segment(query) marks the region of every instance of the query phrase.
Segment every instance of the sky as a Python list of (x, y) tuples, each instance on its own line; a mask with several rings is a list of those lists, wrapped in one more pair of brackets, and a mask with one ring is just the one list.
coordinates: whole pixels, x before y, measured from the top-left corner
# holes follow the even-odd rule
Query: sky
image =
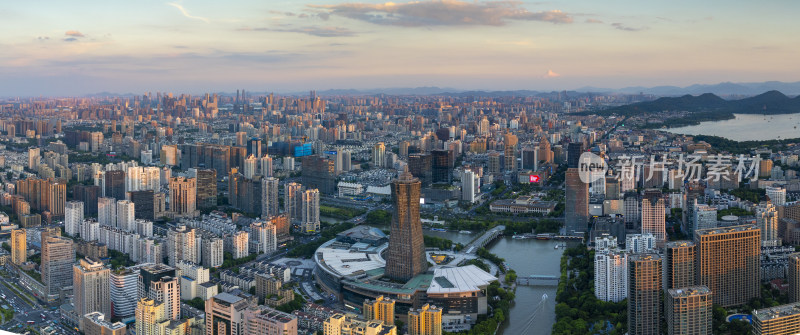
[(103, 92), (125, 93), (164, 92), (202, 93), (245, 89), (249, 91), (297, 92), (306, 90), (391, 88), (433, 86), (463, 89), (505, 90), (510, 89), (556, 90), (590, 86), (612, 88), (643, 86), (709, 84), (721, 82), (800, 81), (800, 42), (796, 13), (800, 12), (800, 0), (739, 1), (735, 0), (686, 1), (584, 0), (531, 2), (518, 1), (442, 0), (397, 1), (265, 0), (136, 0), (44, 0), (40, 1), (1, 1), (0, 9), (0, 96), (79, 95)]

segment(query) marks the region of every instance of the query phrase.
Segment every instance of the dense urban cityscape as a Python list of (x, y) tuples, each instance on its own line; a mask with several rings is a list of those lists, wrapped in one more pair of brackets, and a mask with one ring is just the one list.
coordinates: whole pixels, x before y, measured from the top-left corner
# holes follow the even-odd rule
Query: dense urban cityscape
[(0, 3), (0, 206), (0, 334), (45, 335), (800, 335), (800, 69), (796, 64), (800, 50), (793, 32), (800, 1), (714, 2), (421, 0), (196, 1), (45, 1)]

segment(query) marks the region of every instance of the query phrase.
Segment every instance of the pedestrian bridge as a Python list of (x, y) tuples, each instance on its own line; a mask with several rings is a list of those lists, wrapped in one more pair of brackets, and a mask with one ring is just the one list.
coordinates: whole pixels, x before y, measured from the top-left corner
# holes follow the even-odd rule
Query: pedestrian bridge
[(560, 280), (560, 276), (535, 275), (530, 276), (518, 277), (516, 281), (517, 285), (526, 286), (557, 286)]

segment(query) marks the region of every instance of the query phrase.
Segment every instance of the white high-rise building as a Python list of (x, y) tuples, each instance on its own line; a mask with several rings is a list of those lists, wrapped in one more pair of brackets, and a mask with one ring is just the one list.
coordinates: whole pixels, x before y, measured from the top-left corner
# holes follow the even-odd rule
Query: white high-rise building
[(167, 252), (168, 262), (170, 266), (174, 266), (177, 262), (182, 260), (194, 263), (199, 264), (199, 258), (196, 238), (194, 229), (183, 226), (178, 226), (180, 227), (170, 228), (167, 232)]
[(379, 142), (373, 147), (372, 156), (372, 162), (374, 166), (379, 167), (385, 167), (386, 159), (386, 155), (385, 145), (383, 142)]
[(222, 239), (217, 237), (203, 237), (201, 244), (201, 254), (202, 262), (203, 266), (210, 268), (216, 268), (222, 266), (224, 258), (224, 243)]
[(776, 208), (770, 201), (762, 202), (756, 209), (756, 222), (758, 227), (761, 231), (761, 243), (762, 247), (773, 247), (781, 245), (781, 240), (778, 236), (778, 216)]
[(302, 198), (300, 201), (301, 222), (300, 226), (303, 233), (314, 233), (320, 230), (320, 206), (319, 208), (320, 195), (318, 189), (311, 189), (302, 192)]
[(595, 254), (594, 270), (595, 276), (594, 280), (595, 288), (595, 295), (599, 300), (617, 302), (624, 300), (627, 296), (628, 281), (627, 274), (627, 253), (620, 251), (613, 251), (615, 252), (599, 253)]
[(257, 159), (252, 155), (250, 155), (250, 156), (246, 158), (244, 162), (243, 173), (244, 177), (248, 179), (253, 179), (253, 178), (257, 173)]
[(656, 244), (657, 240), (653, 234), (628, 234), (626, 237), (626, 251), (631, 254), (636, 253), (648, 253), (652, 252), (657, 248)]
[(266, 219), (279, 214), (280, 209), (279, 206), (279, 179), (272, 177), (266, 177), (262, 179), (262, 211), (261, 215), (263, 219)]
[(301, 217), (297, 199), (302, 189), (302, 185), (298, 183), (291, 182), (284, 185), (284, 211), (291, 222), (296, 221), (300, 221)]
[(260, 249), (258, 252), (262, 252), (266, 254), (270, 254), (277, 250), (277, 238), (276, 227), (271, 221), (255, 221), (250, 226), (250, 239), (255, 242), (256, 242)]
[(111, 315), (109, 279), (110, 271), (102, 262), (85, 258), (80, 260), (78, 264), (73, 265), (73, 287), (74, 295), (73, 300), (75, 311), (78, 315), (84, 315), (92, 312), (99, 311), (106, 315)]
[(80, 201), (67, 201), (65, 207), (65, 212), (64, 229), (66, 234), (73, 237), (81, 233), (81, 227), (83, 223), (84, 217), (84, 203)]
[(110, 298), (113, 309), (113, 314), (118, 317), (127, 317), (134, 316), (138, 298), (138, 286), (139, 268), (141, 264), (133, 267), (116, 270), (111, 272), (109, 280), (110, 284)]
[(294, 163), (295, 165), (294, 157), (293, 157), (288, 156), (283, 158), (283, 169), (289, 171), (294, 171)]
[(786, 189), (781, 187), (766, 187), (766, 194), (770, 202), (775, 206), (782, 206), (786, 204)]
[(464, 170), (461, 177), (462, 187), (462, 195), (461, 199), (470, 203), (475, 203), (476, 183), (475, 173), (470, 170)]
[(117, 207), (116, 211), (117, 215), (117, 227), (124, 230), (131, 232), (136, 232), (135, 217), (135, 207), (134, 203), (128, 200), (118, 200), (117, 203)]
[(697, 204), (695, 199), (694, 208), (694, 230), (710, 228), (714, 228), (717, 227), (717, 211), (716, 207), (706, 205), (702, 204)]
[(273, 159), (268, 155), (264, 155), (260, 160), (260, 172), (263, 177), (272, 177), (273, 175), (274, 168), (273, 167)]
[(98, 241), (100, 234), (100, 226), (98, 221), (92, 220), (85, 220), (81, 226), (81, 230), (80, 234), (82, 239), (88, 241)]
[(117, 227), (117, 210), (116, 199), (107, 197), (98, 198), (98, 221), (100, 225), (104, 226)]
[(225, 246), (225, 251), (230, 252), (235, 260), (241, 258), (248, 256), (249, 252), (249, 236), (248, 232), (244, 231), (238, 231), (233, 234), (226, 235), (224, 240)]
[(590, 171), (591, 176), (591, 180), (595, 180), (590, 184), (590, 191), (592, 195), (605, 195), (605, 182), (606, 180), (604, 171)]
[(601, 236), (595, 237), (595, 249), (596, 253), (604, 253), (614, 251), (619, 248), (617, 237), (605, 235), (607, 236)]

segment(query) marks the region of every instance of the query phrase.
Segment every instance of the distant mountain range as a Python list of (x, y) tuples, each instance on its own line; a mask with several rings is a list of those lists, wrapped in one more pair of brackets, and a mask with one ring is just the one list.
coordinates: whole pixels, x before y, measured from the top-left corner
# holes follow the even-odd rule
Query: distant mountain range
[(747, 114), (783, 114), (800, 112), (800, 97), (790, 98), (781, 92), (773, 90), (751, 97), (735, 100), (725, 100), (712, 93), (706, 93), (698, 96), (686, 95), (679, 97), (663, 97), (652, 101), (636, 103), (617, 107), (597, 112), (591, 112), (595, 114), (605, 114), (636, 115), (644, 113), (656, 113), (664, 111), (686, 111), (694, 113), (722, 113), (730, 115), (734, 113)]
[(792, 82), (788, 83), (776, 81), (767, 81), (769, 82), (739, 83), (726, 82), (715, 84), (697, 84), (685, 87), (671, 86), (641, 87), (641, 86), (616, 89), (601, 88), (595, 87), (583, 87), (576, 90), (580, 92), (617, 93), (625, 93), (634, 94), (639, 93), (663, 96), (673, 96), (689, 94), (698, 95), (696, 94), (711, 93), (718, 95), (755, 95), (769, 91), (779, 91), (791, 95), (800, 95), (800, 82)]
[[(710, 93), (720, 96), (753, 96), (770, 91), (779, 91), (789, 95), (800, 95), (800, 82), (787, 82), (769, 81), (754, 83), (735, 83), (727, 82), (716, 84), (697, 84), (685, 87), (669, 86), (644, 87), (640, 86), (620, 88), (616, 89), (586, 86), (573, 90), (546, 91), (528, 90), (469, 90), (453, 88), (442, 88), (433, 86), (406, 88), (347, 89), (338, 89), (318, 90), (317, 95), (321, 96), (374, 95), (378, 94), (397, 95), (433, 95), (494, 97), (507, 96), (536, 96), (540, 97), (571, 96), (579, 96), (589, 94), (611, 94), (615, 93), (628, 94), (645, 94), (659, 96), (680, 96), (688, 94), (695, 95)], [(129, 97), (141, 94), (127, 93), (123, 94), (108, 92), (102, 92), (93, 94), (87, 94), (86, 97)], [(275, 92), (284, 95), (307, 96), (309, 91), (301, 92)], [(262, 95), (270, 93), (262, 91), (247, 91), (249, 95)], [(216, 92), (220, 95), (234, 96), (236, 92)]]

